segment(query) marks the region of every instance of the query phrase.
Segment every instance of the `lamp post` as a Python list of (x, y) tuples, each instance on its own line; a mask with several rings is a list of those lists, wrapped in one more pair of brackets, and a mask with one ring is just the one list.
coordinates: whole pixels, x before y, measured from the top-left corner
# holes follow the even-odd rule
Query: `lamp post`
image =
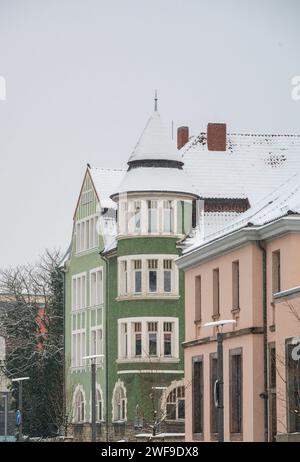
[(230, 319), (232, 320), (221, 320), (204, 324), (205, 327), (217, 327), (217, 379), (214, 385), (214, 404), (218, 411), (217, 417), (218, 429), (218, 442), (224, 442), (224, 399), (223, 392), (224, 388), (223, 371), (223, 334), (222, 329), (224, 325), (233, 324), (237, 321)]
[(19, 428), (19, 441), (22, 441), (22, 436), (23, 438), (22, 431), (23, 426), (22, 403), (22, 387), (23, 381), (28, 380), (29, 380), (30, 377), (18, 377), (20, 378), (15, 378), (10, 381), (14, 382), (18, 382), (19, 384), (19, 401), (18, 403), (20, 415)]
[(91, 361), (91, 405), (92, 429), (92, 442), (96, 442), (96, 436), (97, 432), (96, 425), (96, 362), (97, 358), (102, 358), (104, 357), (103, 353), (98, 355), (91, 355), (83, 357), (82, 359)]

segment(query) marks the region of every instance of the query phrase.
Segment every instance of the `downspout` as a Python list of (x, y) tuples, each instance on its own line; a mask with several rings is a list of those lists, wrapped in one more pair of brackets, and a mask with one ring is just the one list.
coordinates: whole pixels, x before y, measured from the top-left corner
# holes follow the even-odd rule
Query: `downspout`
[(258, 245), (262, 253), (262, 273), (263, 271), (262, 280), (263, 285), (262, 290), (263, 318), (263, 362), (264, 384), (264, 390), (261, 396), (264, 400), (264, 441), (268, 443), (268, 435), (269, 431), (268, 426), (269, 426), (268, 415), (268, 351), (267, 325), (267, 273), (266, 248), (265, 241), (258, 240)]
[(106, 263), (105, 281), (106, 283), (105, 318), (105, 378), (106, 388), (105, 392), (106, 406), (105, 405), (106, 411), (106, 417), (105, 421), (106, 429), (106, 442), (109, 442), (108, 425), (109, 408), (108, 404), (109, 400), (109, 395), (108, 384), (109, 386), (108, 377), (108, 350), (109, 352), (108, 343), (108, 315), (109, 293), (109, 259), (103, 255), (100, 255)]

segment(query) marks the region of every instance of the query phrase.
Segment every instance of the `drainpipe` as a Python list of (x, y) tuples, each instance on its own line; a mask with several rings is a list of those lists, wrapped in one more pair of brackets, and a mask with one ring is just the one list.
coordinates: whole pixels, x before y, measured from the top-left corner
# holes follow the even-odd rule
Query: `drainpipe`
[(105, 374), (106, 394), (105, 392), (106, 400), (106, 417), (105, 421), (106, 429), (106, 442), (109, 442), (108, 427), (109, 406), (108, 405), (109, 400), (108, 379), (108, 350), (109, 352), (108, 343), (108, 315), (109, 293), (109, 258), (106, 257), (100, 254), (103, 259), (106, 263), (105, 280), (106, 289), (105, 306)]
[(266, 256), (266, 248), (265, 241), (258, 241), (258, 245), (262, 253), (263, 287), (262, 299), (263, 307), (263, 362), (264, 384), (264, 392), (260, 395), (264, 400), (264, 441), (268, 443), (268, 363), (267, 359), (268, 351), (267, 326), (267, 276), (266, 271), (267, 267)]

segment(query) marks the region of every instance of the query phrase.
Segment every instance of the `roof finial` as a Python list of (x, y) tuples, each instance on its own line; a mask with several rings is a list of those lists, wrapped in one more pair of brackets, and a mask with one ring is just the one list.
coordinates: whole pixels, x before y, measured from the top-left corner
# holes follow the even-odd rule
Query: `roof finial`
[(158, 100), (157, 95), (157, 90), (155, 90), (155, 94), (154, 103), (155, 101), (154, 107), (154, 111), (157, 111), (157, 104)]

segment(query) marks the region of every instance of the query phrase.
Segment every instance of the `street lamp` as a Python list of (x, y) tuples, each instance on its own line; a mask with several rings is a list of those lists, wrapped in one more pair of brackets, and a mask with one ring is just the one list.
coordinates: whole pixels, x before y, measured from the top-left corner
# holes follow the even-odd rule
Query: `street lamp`
[(232, 320), (221, 320), (213, 322), (209, 322), (204, 324), (205, 327), (217, 327), (217, 361), (218, 371), (217, 375), (218, 377), (214, 385), (214, 400), (215, 406), (218, 410), (218, 416), (217, 420), (218, 426), (218, 442), (224, 442), (224, 408), (223, 389), (224, 385), (223, 378), (223, 334), (222, 329), (224, 325), (233, 324), (237, 321), (230, 319)]
[(19, 404), (18, 402), (19, 408), (19, 441), (22, 441), (22, 428), (23, 424), (22, 407), (22, 385), (23, 381), (28, 380), (31, 378), (29, 377), (18, 377), (20, 378), (15, 378), (10, 381), (14, 382), (18, 382), (19, 384)]
[(103, 353), (98, 355), (92, 355), (86, 356), (81, 359), (86, 360), (90, 360), (91, 362), (91, 394), (92, 398), (91, 402), (92, 406), (92, 442), (96, 442), (96, 359), (98, 358), (102, 358), (104, 357)]

